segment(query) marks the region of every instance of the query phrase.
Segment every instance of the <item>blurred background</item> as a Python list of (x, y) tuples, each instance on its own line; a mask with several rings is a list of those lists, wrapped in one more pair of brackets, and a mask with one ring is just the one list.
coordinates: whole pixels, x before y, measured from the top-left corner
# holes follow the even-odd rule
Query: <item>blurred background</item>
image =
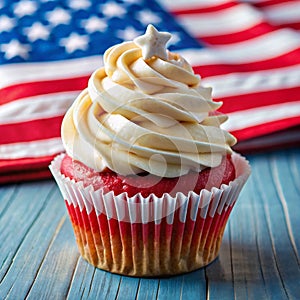
[(144, 32), (149, 22), (160, 30), (172, 33), (169, 49), (183, 55), (192, 65), (196, 73), (201, 75), (203, 85), (213, 87), (214, 100), (224, 102), (220, 110), (230, 118), (223, 126), (239, 139), (235, 150), (245, 153), (254, 153), (300, 145), (300, 1), (276, 0), (242, 0), (238, 1), (220, 0), (189, 1), (179, 0), (168, 1), (164, 0), (155, 1), (133, 0), (122, 1), (86, 0), (24, 0), (16, 1), (0, 0), (0, 183), (16, 182), (50, 177), (48, 166), (53, 157), (63, 150), (60, 135), (60, 125), (64, 114), (79, 92), (86, 87), (89, 76), (94, 70), (102, 65), (102, 57), (105, 50), (114, 44), (133, 39)]

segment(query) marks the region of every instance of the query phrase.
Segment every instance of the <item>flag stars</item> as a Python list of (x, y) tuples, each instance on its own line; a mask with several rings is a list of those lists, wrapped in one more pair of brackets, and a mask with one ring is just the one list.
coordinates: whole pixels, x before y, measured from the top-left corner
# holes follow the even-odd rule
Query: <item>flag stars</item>
[(171, 33), (172, 35), (170, 41), (168, 42), (168, 46), (172, 45), (176, 45), (177, 43), (181, 41), (181, 37), (179, 32), (173, 32)]
[(95, 16), (93, 16), (86, 20), (82, 20), (81, 24), (88, 33), (89, 33), (98, 32), (96, 31), (104, 32), (107, 28), (107, 21), (105, 21)]
[(76, 33), (72, 33), (69, 37), (65, 38), (62, 38), (60, 41), (60, 45), (64, 47), (68, 53), (72, 53), (76, 51), (76, 50), (80, 50), (84, 51), (87, 50), (89, 42), (89, 40), (88, 36), (85, 36), (79, 35)]
[(18, 40), (12, 40), (7, 44), (3, 44), (0, 46), (1, 52), (4, 52), (4, 55), (7, 60), (11, 59), (15, 57), (19, 57), (25, 59), (27, 59), (29, 56), (29, 52), (31, 49), (31, 47), (29, 45), (20, 43)]
[(91, 2), (88, 0), (80, 0), (82, 1), (76, 0), (69, 0), (68, 5), (69, 3), (69, 7), (75, 10), (80, 10), (80, 9), (84, 10), (88, 9), (91, 5)]
[(8, 32), (12, 29), (13, 29), (16, 24), (15, 20), (12, 18), (7, 17), (6, 15), (2, 15), (1, 17), (0, 15), (0, 32)]
[(120, 5), (114, 2), (109, 2), (102, 5), (101, 6), (101, 10), (104, 15), (109, 18), (116, 17), (122, 17), (125, 13), (126, 15), (126, 10)]
[(31, 27), (27, 28), (24, 29), (24, 32), (27, 36), (29, 41), (33, 42), (37, 40), (47, 40), (49, 36), (50, 32), (48, 28), (42, 24), (38, 22), (35, 22)]
[(133, 27), (129, 26), (122, 30), (118, 30), (116, 33), (117, 37), (125, 41), (130, 41), (137, 37), (141, 32), (134, 29)]
[(52, 25), (56, 26), (62, 24), (69, 24), (71, 19), (70, 13), (68, 11), (61, 8), (55, 8), (53, 11), (49, 12), (46, 14), (46, 18)]
[(33, 1), (25, 0), (23, 0), (15, 4), (14, 9), (13, 7), (14, 14), (20, 18), (27, 15), (31, 15), (36, 12), (36, 11), (38, 7), (37, 2)]
[(140, 11), (137, 14), (137, 18), (141, 23), (145, 25), (152, 24), (157, 24), (161, 22), (161, 18), (158, 15), (147, 9)]

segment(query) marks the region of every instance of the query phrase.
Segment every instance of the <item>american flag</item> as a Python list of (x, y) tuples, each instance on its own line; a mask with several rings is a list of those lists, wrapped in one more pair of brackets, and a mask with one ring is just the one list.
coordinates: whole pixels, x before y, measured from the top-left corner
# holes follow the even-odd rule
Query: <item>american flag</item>
[(225, 128), (231, 131), (239, 140), (238, 149), (246, 151), (291, 143), (299, 143), (300, 105), (300, 1), (275, 0), (259, 1), (245, 1), (207, 0), (198, 1), (174, 0), (147, 1), (141, 0), (114, 1), (84, 0), (22, 0), (18, 1), (0, 0), (0, 183), (46, 178), (51, 177), (47, 166), (54, 156), (63, 150), (60, 135), (60, 126), (64, 113), (82, 89), (86, 87), (87, 81), (91, 73), (102, 64), (102, 55), (108, 47), (126, 40), (130, 40), (144, 33), (146, 26), (150, 23), (160, 30), (171, 32), (173, 36), (169, 44), (169, 49), (183, 55), (201, 76), (204, 85), (213, 87), (214, 99), (224, 103), (220, 111), (229, 115), (229, 120), (225, 124)]

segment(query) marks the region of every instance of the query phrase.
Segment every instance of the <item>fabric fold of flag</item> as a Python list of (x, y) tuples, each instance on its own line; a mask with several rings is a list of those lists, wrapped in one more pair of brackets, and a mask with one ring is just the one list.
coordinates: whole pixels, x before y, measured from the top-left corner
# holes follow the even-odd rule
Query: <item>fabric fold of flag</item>
[(264, 150), (269, 148), (300, 144), (300, 13), (300, 0), (245, 0), (241, 1), (223, 0), (186, 1), (182, 0), (167, 1), (163, 0), (156, 1), (136, 0), (126, 1), (100, 0), (54, 0), (50, 1), (14, 0), (8, 3), (0, 0), (0, 184), (51, 177), (47, 166), (54, 156), (63, 150), (60, 135), (60, 126), (63, 116), (80, 91), (86, 87), (89, 77), (94, 70), (102, 65), (102, 55), (108, 47), (120, 42), (133, 39), (144, 32), (150, 22), (159, 29), (173, 34), (168, 48), (183, 55), (192, 65), (196, 73), (200, 74), (204, 85), (213, 87), (213, 99), (224, 102), (221, 111), (229, 115), (229, 120), (223, 125), (239, 139), (236, 149), (245, 152)]

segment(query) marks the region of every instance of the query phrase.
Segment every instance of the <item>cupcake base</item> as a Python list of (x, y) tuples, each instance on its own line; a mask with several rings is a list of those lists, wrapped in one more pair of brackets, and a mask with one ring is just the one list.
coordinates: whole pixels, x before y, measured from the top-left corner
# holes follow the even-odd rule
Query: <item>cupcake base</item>
[(97, 267), (114, 273), (125, 274), (131, 276), (162, 276), (179, 274), (195, 270), (208, 264), (214, 260), (218, 254), (225, 226), (227, 220), (231, 209), (227, 209), (225, 213), (216, 218), (207, 217), (206, 220), (199, 218), (195, 221), (189, 220), (183, 224), (176, 215), (173, 224), (169, 224), (164, 220), (159, 224), (152, 222), (145, 224), (140, 223), (132, 224), (125, 222), (119, 222), (114, 219), (107, 220), (105, 215), (97, 216), (93, 209), (88, 216), (86, 213), (80, 212), (66, 201), (66, 205), (70, 215), (78, 247), (81, 254), (88, 262)]
[(115, 273), (132, 276), (164, 276), (180, 274), (192, 271), (207, 265), (217, 257), (228, 218), (240, 191), (250, 173), (250, 168), (245, 159), (235, 153), (232, 158), (235, 166), (237, 178), (228, 185), (223, 185), (218, 189), (213, 187), (211, 191), (203, 190), (198, 194), (191, 192), (186, 196), (178, 192), (175, 197), (165, 194), (161, 197), (151, 195), (145, 198), (138, 194), (134, 197), (128, 197), (126, 193), (116, 196), (112, 193), (104, 194), (102, 190), (95, 191), (90, 187), (86, 187), (67, 178), (59, 172), (62, 155), (55, 159), (50, 168), (59, 185), (67, 206), (79, 250), (83, 258), (93, 265), (101, 269)]

